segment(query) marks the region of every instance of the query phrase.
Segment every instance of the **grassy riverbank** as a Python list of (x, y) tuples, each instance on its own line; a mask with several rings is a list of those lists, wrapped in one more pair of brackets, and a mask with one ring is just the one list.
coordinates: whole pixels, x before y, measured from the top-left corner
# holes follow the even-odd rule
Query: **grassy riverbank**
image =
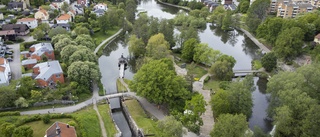
[(105, 128), (107, 132), (107, 136), (109, 137), (113, 137), (117, 132), (116, 128), (110, 115), (110, 109), (108, 104), (99, 104), (98, 107), (99, 112), (103, 120), (105, 127)]
[(95, 42), (96, 46), (98, 46), (103, 41), (109, 37), (113, 35), (118, 31), (119, 31), (120, 27), (113, 27), (115, 28), (110, 28), (112, 29), (108, 30), (106, 34), (105, 33), (101, 31), (97, 32), (96, 33), (92, 35), (92, 37)]
[(127, 106), (130, 113), (130, 114), (138, 126), (138, 127), (143, 129), (145, 135), (148, 134), (155, 134), (155, 136), (159, 136), (162, 134), (157, 126), (157, 125), (156, 121), (153, 120), (148, 118), (147, 114), (145, 113), (143, 109), (140, 105), (138, 101), (134, 99), (130, 100), (127, 100), (124, 102)]

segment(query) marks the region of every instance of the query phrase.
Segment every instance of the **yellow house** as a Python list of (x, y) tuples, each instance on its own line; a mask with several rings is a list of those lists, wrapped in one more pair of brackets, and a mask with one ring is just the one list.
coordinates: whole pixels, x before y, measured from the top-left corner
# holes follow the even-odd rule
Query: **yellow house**
[(47, 11), (43, 9), (40, 8), (38, 12), (35, 13), (35, 19), (41, 19), (43, 21), (48, 21), (49, 19), (49, 15)]
[(314, 41), (315, 43), (320, 44), (320, 32), (319, 34), (315, 36)]

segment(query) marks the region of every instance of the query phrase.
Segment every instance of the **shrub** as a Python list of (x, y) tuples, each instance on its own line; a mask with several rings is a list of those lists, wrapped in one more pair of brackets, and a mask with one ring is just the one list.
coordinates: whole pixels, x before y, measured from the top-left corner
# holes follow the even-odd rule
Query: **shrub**
[(29, 122), (37, 121), (41, 119), (40, 115), (33, 115), (35, 116), (27, 117), (20, 119), (18, 121), (17, 120), (15, 124), (17, 127)]
[(14, 42), (10, 41), (5, 41), (4, 44), (8, 44), (9, 45), (10, 44), (14, 44)]
[(76, 122), (72, 120), (73, 121), (69, 121), (67, 124), (71, 125), (69, 126), (74, 126), (75, 127), (76, 126)]
[(19, 38), (15, 41), (18, 43), (24, 42), (25, 40), (21, 38)]
[(0, 117), (7, 116), (20, 116), (20, 112), (18, 111), (13, 111), (9, 112), (2, 112), (0, 113)]
[(210, 76), (208, 76), (204, 79), (204, 83), (206, 83), (210, 80)]
[(48, 114), (46, 114), (41, 117), (43, 118), (41, 118), (44, 124), (48, 124), (50, 121), (50, 115)]
[[(24, 49), (29, 49), (32, 45), (40, 43), (42, 41), (32, 41), (30, 42), (24, 42), (20, 44), (20, 49), (21, 51), (26, 50)], [(22, 49), (23, 49), (24, 50), (22, 50)]]

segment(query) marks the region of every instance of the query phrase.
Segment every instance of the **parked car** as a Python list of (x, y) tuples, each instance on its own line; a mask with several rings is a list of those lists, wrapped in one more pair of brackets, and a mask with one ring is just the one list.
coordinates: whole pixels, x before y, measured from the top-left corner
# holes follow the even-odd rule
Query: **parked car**
[(12, 55), (12, 53), (13, 52), (9, 51), (4, 52), (9, 55)]
[(10, 57), (6, 59), (10, 62), (11, 62), (14, 60)]

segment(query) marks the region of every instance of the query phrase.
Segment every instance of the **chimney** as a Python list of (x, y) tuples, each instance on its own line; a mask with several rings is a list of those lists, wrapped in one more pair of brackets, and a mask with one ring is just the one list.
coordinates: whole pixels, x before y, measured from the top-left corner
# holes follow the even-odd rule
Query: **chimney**
[(57, 121), (56, 123), (56, 134), (59, 135), (60, 135), (61, 131), (59, 126)]
[(48, 63), (47, 61), (47, 66), (50, 67), (49, 61)]
[(69, 124), (67, 124), (67, 128), (69, 128)]

